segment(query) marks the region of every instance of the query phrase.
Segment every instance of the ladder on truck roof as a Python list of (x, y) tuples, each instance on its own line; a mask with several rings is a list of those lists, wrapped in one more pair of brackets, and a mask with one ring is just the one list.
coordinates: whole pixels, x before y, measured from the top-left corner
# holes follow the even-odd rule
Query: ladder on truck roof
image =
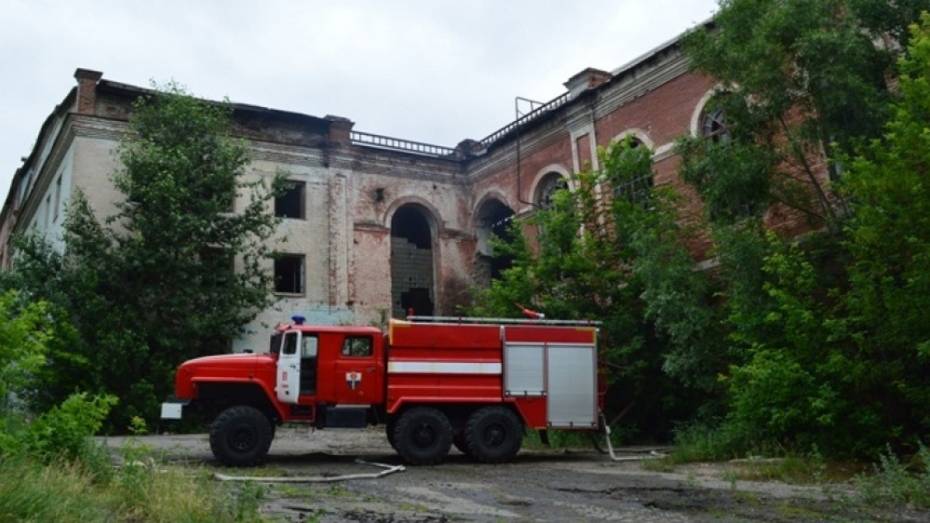
[(597, 326), (601, 325), (601, 321), (583, 320), (559, 320), (516, 318), (461, 317), (461, 316), (415, 316), (409, 316), (405, 319), (411, 322), (434, 323), (488, 324), (540, 325), (563, 326)]

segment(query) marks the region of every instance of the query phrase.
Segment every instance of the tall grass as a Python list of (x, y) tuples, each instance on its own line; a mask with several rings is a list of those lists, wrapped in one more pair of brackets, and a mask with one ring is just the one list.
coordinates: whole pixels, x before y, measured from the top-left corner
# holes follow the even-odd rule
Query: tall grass
[(909, 463), (901, 461), (890, 449), (880, 456), (880, 461), (875, 466), (873, 474), (859, 476), (856, 481), (859, 492), (864, 501), (870, 504), (879, 505), (898, 505), (907, 504), (923, 509), (930, 509), (930, 449), (921, 445), (918, 452)]
[(202, 469), (190, 470), (161, 466), (152, 460), (126, 465), (108, 475), (81, 462), (62, 461), (45, 464), (26, 457), (13, 457), (0, 461), (0, 521), (55, 522), (134, 521), (159, 522), (209, 522), (260, 521), (258, 507), (263, 493), (254, 486), (245, 486), (238, 489), (216, 482)]

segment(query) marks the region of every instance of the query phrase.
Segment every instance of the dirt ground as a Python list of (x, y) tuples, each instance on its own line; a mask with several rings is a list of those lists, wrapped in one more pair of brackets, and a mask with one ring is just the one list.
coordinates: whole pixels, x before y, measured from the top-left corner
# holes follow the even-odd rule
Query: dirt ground
[[(490, 465), (475, 464), (454, 450), (444, 465), (412, 468), (380, 478), (327, 484), (266, 484), (262, 512), (274, 519), (290, 521), (436, 522), (525, 520), (530, 521), (634, 521), (638, 522), (717, 521), (930, 521), (930, 515), (903, 508), (894, 510), (865, 508), (856, 502), (848, 486), (795, 486), (782, 483), (729, 480), (719, 465), (680, 466), (670, 473), (645, 470), (639, 461), (615, 462), (593, 450), (580, 449), (575, 451), (523, 450), (512, 464)], [(400, 464), (399, 459), (387, 443), (381, 430), (330, 430), (313, 432), (304, 428), (280, 428), (265, 466), (251, 469), (221, 468), (212, 457), (206, 435), (150, 436), (139, 438), (170, 461), (234, 475), (265, 476), (312, 476), (378, 472), (376, 468), (355, 462), (356, 458), (386, 464)], [(109, 438), (106, 443), (115, 449), (123, 444), (122, 438)], [(626, 448), (622, 455), (640, 455), (642, 448)]]

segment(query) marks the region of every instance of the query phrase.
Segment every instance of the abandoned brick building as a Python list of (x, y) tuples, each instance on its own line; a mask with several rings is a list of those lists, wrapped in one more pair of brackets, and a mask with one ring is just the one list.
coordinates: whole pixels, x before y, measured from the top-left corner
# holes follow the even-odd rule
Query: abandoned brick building
[[(491, 254), (487, 237), (511, 216), (524, 216), (545, 203), (555, 188), (571, 184), (573, 175), (587, 164), (597, 168), (596, 148), (631, 135), (655, 154), (654, 184), (676, 184), (687, 197), (682, 216), (700, 215), (698, 200), (678, 179), (673, 142), (683, 134), (714, 133), (721, 115), (703, 110), (715, 91), (715, 80), (690, 71), (676, 39), (611, 72), (587, 68), (567, 80), (565, 93), (546, 103), (533, 105), (527, 113), (481, 140), (464, 140), (453, 148), (376, 135), (355, 130), (351, 120), (334, 116), (318, 117), (248, 105), (234, 104), (235, 127), (252, 149), (248, 177), (270, 177), (282, 170), (292, 182), (288, 193), (276, 200), (273, 211), (282, 218), (279, 231), (290, 239), (276, 248), (282, 255), (268, 266), (275, 272), (277, 304), (259, 315), (235, 344), (236, 350), (265, 347), (264, 326), (298, 313), (317, 323), (378, 322), (411, 308), (421, 314), (454, 312), (471, 286), (485, 282), (501, 268)], [(102, 78), (99, 72), (77, 69), (77, 84), (45, 121), (32, 152), (17, 171), (0, 216), (0, 263), (10, 266), (10, 236), (32, 229), (60, 247), (64, 207), (76, 189), (83, 191), (100, 217), (113, 213), (119, 197), (109, 178), (116, 168), (115, 147), (125, 131), (129, 104), (144, 90)], [(706, 246), (699, 238), (692, 246), (697, 260), (703, 259)]]

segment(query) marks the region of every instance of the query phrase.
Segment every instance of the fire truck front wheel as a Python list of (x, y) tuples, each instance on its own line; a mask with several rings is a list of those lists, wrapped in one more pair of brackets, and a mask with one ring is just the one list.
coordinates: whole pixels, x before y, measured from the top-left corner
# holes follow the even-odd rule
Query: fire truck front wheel
[(523, 435), (523, 427), (521, 421), (513, 411), (505, 407), (492, 406), (482, 408), (476, 411), (469, 417), (465, 430), (465, 436), (466, 444), (471, 456), (481, 462), (492, 463), (507, 461), (513, 458), (521, 447)]
[(224, 464), (230, 466), (251, 466), (259, 464), (265, 457), (270, 447), (274, 432), (271, 422), (260, 410), (250, 406), (233, 406), (220, 413), (211, 426), (210, 437), (210, 446), (215, 457)]
[(393, 443), (398, 452), (404, 460), (413, 465), (429, 465), (441, 462), (447, 455), (450, 449), (452, 441), (452, 427), (447, 417), (440, 411), (434, 408), (426, 407), (415, 407), (403, 413), (397, 421), (394, 427)]

